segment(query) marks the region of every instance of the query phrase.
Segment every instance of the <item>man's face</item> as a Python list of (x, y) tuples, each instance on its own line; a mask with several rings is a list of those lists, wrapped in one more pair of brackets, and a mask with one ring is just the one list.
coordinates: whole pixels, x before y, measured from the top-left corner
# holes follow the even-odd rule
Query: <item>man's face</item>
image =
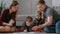
[(40, 11), (44, 11), (46, 5), (44, 4), (38, 4), (37, 7)]

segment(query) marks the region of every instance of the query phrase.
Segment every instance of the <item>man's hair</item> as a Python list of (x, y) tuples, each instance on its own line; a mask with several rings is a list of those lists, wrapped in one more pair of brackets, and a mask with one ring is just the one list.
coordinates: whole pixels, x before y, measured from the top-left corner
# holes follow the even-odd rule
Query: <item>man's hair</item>
[(45, 4), (45, 1), (43, 0), (39, 0), (38, 3), (39, 4)]
[(34, 19), (30, 16), (27, 16), (26, 19), (26, 21), (32, 22), (33, 20)]

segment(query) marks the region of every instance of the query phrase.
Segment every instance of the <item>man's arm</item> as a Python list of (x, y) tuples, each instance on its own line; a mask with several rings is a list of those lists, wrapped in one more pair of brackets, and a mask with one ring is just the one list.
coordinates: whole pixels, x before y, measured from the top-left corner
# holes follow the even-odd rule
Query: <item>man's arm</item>
[(53, 21), (52, 23), (53, 19), (53, 18), (54, 17), (51, 16), (47, 17), (47, 22), (46, 22), (43, 24), (42, 25), (43, 27), (47, 26), (52, 25)]

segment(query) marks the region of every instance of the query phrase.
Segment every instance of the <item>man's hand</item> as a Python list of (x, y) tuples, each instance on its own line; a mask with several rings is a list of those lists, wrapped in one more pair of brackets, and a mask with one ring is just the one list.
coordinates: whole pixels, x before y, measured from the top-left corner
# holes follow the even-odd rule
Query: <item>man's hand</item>
[(32, 30), (38, 30), (39, 27), (38, 26), (34, 26), (33, 28), (32, 26)]
[(43, 30), (44, 26), (43, 25), (39, 25), (39, 29), (42, 30)]

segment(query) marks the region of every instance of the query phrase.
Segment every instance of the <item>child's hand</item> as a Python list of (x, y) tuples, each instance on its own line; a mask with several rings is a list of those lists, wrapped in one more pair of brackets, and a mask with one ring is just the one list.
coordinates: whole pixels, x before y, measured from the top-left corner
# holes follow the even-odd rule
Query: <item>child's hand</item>
[(27, 30), (24, 30), (24, 32), (27, 32)]

